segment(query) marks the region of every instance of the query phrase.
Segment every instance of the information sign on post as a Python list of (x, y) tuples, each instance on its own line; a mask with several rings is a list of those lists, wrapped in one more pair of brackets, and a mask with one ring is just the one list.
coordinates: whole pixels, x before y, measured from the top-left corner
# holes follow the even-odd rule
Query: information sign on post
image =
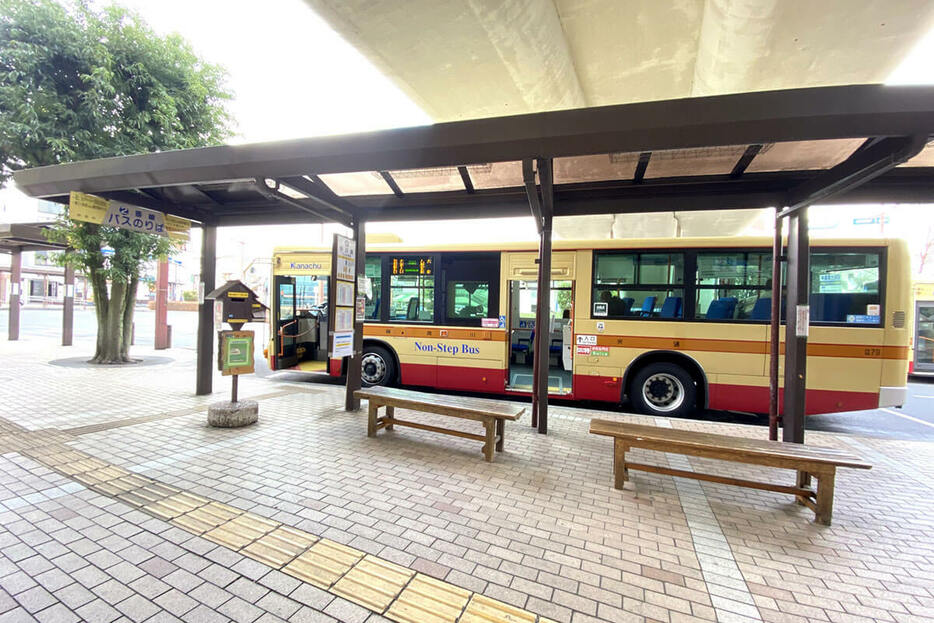
[(336, 359), (353, 355), (355, 298), (355, 272), (356, 246), (354, 240), (345, 236), (335, 235), (332, 254), (332, 261), (334, 284), (332, 302), (333, 307), (331, 336), (329, 357)]

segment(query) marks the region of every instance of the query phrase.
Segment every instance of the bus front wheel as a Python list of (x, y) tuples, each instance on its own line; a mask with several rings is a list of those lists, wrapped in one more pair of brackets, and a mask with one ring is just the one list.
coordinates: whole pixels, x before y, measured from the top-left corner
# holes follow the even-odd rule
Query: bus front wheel
[(635, 410), (646, 415), (682, 417), (691, 414), (696, 406), (697, 390), (695, 381), (687, 371), (675, 364), (663, 362), (648, 364), (636, 374), (630, 388), (630, 399)]
[(361, 364), (362, 385), (367, 386), (387, 386), (392, 384), (396, 377), (395, 360), (385, 347), (375, 346), (365, 346)]

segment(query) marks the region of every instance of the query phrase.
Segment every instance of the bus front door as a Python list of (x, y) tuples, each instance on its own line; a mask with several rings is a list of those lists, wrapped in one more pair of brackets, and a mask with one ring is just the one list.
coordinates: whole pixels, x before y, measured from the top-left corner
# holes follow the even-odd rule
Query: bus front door
[[(521, 280), (509, 280), (509, 353), (507, 389), (515, 391), (533, 391), (533, 364), (534, 352), (537, 345), (536, 334), (539, 329), (536, 325), (537, 281)], [(549, 368), (548, 373), (549, 394), (556, 395), (570, 394), (572, 389), (572, 361), (573, 345), (569, 343), (573, 339), (572, 322), (573, 281), (552, 281), (547, 330), (549, 334), (547, 360)]]
[(298, 324), (296, 316), (296, 281), (294, 277), (284, 276), (275, 276), (274, 292), (276, 297), (275, 312), (276, 316), (275, 321), (276, 332), (274, 341), (276, 369), (285, 369), (293, 367), (298, 364), (297, 341), (297, 334)]

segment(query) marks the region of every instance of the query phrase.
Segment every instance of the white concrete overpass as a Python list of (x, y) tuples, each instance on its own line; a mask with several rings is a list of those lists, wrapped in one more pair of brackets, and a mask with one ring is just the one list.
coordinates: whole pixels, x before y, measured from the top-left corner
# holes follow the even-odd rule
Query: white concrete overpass
[[(306, 0), (334, 29), (372, 61), (437, 122), (696, 96), (813, 86), (882, 83), (925, 33), (934, 27), (934, 1), (925, 0), (670, 0)], [(558, 236), (590, 238), (720, 234), (739, 231), (755, 218), (758, 211), (724, 213), (597, 216), (556, 223)], [(646, 178), (670, 176), (662, 164), (682, 158), (678, 152), (654, 155)], [(739, 146), (723, 156), (726, 174), (746, 147)], [(840, 160), (853, 150), (851, 145), (840, 145)]]

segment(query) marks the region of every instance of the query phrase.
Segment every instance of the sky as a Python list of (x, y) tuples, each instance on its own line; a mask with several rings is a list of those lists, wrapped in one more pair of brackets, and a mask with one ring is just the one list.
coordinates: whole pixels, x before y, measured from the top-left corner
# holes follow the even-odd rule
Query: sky
[[(238, 123), (233, 143), (266, 141), (426, 124), (432, 120), (361, 54), (339, 36), (301, 0), (118, 0), (119, 4), (135, 10), (158, 34), (180, 33), (203, 59), (226, 66), (234, 99), (228, 107)], [(536, 240), (534, 222), (529, 218), (504, 219), (492, 226), (488, 221), (468, 221), (413, 223), (369, 223), (366, 231), (395, 233), (412, 243), (472, 238), (486, 240)], [(270, 255), (273, 246), (318, 245), (334, 228), (305, 227), (224, 228), (219, 234), (218, 255), (251, 259)], [(921, 40), (886, 82), (892, 84), (934, 84), (934, 30)], [(100, 7), (110, 4), (110, 0), (91, 0)], [(190, 249), (199, 248), (196, 230)], [(184, 258), (190, 262), (195, 256), (192, 251)]]

